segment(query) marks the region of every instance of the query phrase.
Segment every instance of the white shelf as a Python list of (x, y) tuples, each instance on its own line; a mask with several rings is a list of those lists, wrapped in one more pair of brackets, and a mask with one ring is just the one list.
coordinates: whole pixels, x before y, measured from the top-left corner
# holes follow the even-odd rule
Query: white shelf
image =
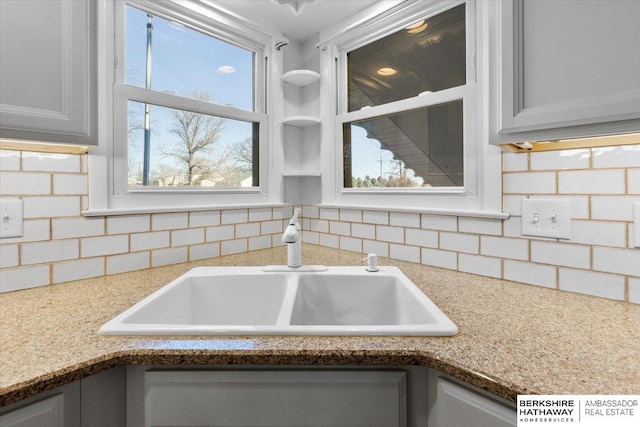
[(298, 70), (293, 70), (283, 74), (282, 79), (284, 82), (300, 87), (304, 87), (310, 84), (318, 82), (320, 79), (320, 74), (314, 71), (308, 70), (300, 69)]
[(291, 116), (283, 119), (284, 124), (290, 125), (298, 127), (307, 127), (315, 125), (321, 124), (321, 119), (317, 117), (307, 116)]
[(289, 177), (320, 177), (321, 173), (318, 171), (284, 171), (282, 176)]

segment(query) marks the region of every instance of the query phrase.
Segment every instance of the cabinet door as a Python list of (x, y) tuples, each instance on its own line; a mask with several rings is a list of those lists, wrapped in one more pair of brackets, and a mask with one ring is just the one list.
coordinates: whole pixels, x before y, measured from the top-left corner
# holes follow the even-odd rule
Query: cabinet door
[(95, 58), (96, 22), (96, 1), (52, 0), (14, 1), (0, 1), (0, 137), (4, 138), (85, 144), (96, 144), (96, 101), (97, 95)]
[(516, 427), (516, 411), (484, 395), (450, 381), (438, 375), (431, 375), (432, 382), (430, 389), (430, 402), (429, 427), (459, 427), (463, 426), (486, 427)]
[(397, 371), (166, 371), (147, 371), (145, 375), (145, 426), (245, 426), (281, 426), (336, 426), (389, 427), (406, 425), (405, 404), (405, 372)]
[(501, 84), (502, 88), (500, 133), (504, 135), (538, 131), (529, 135), (530, 139), (550, 139), (640, 130), (640, 2), (635, 1), (527, 0), (499, 1), (501, 26)]

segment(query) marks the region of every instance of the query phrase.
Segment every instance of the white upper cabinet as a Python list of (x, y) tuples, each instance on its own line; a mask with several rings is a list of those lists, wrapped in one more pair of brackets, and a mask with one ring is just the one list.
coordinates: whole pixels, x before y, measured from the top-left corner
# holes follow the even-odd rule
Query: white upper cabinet
[(640, 14), (640, 1), (525, 0), (501, 1), (498, 12), (500, 25), (498, 41), (499, 50), (498, 83), (497, 143), (565, 138), (640, 131)]
[(0, 138), (97, 145), (97, 88), (95, 47), (96, 37), (96, 1), (55, 0), (23, 1), (13, 0), (0, 2)]

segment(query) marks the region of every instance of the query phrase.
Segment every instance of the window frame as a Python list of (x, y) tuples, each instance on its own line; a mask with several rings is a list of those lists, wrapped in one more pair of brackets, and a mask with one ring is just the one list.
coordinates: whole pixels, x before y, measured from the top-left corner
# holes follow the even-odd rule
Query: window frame
[[(323, 141), (324, 146), (331, 146), (333, 155), (323, 157), (323, 179), (328, 178), (323, 187), (321, 206), (353, 207), (380, 210), (431, 212), (442, 214), (501, 217), (501, 174), (500, 151), (489, 146), (485, 111), (482, 106), (488, 103), (488, 74), (485, 69), (489, 59), (484, 39), (488, 30), (485, 22), (487, 13), (479, 2), (472, 0), (450, 0), (445, 2), (425, 1), (398, 5), (384, 11), (372, 10), (375, 15), (351, 24), (347, 23), (341, 28), (334, 28), (320, 35), (321, 69), (331, 82), (323, 90), (323, 113), (332, 117), (329, 129), (323, 130), (323, 135), (331, 135)], [(343, 188), (343, 124), (440, 104), (454, 100), (463, 100), (463, 125), (464, 187), (448, 187), (360, 188)], [(463, 85), (359, 110), (349, 112), (347, 98), (347, 53), (396, 32), (420, 19), (425, 19), (451, 9), (465, 3), (466, 37), (466, 81)]]
[[(195, 0), (185, 2), (138, 0), (122, 0), (110, 1), (100, 0), (98, 30), (101, 49), (99, 60), (106, 71), (100, 81), (99, 94), (105, 101), (99, 112), (102, 125), (99, 148), (90, 153), (89, 200), (87, 209), (83, 212), (86, 216), (124, 213), (199, 210), (229, 207), (265, 205), (276, 206), (283, 204), (277, 199), (279, 182), (271, 177), (270, 170), (274, 167), (272, 141), (275, 137), (272, 98), (277, 85), (275, 77), (282, 61), (282, 54), (274, 48), (276, 40), (282, 40), (282, 35), (276, 32), (269, 33), (254, 28), (210, 4)], [(127, 137), (128, 105), (129, 100), (138, 102), (259, 124), (259, 186), (242, 188), (169, 188), (163, 187), (137, 188), (129, 187), (127, 181)], [(146, 89), (125, 84), (124, 47), (125, 49), (125, 4), (165, 19), (176, 21), (192, 29), (254, 52), (254, 110), (252, 111)]]

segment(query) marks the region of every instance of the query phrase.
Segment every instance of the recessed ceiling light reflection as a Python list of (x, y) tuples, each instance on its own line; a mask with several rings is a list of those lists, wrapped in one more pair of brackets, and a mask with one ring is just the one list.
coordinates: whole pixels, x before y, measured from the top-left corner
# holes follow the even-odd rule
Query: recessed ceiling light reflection
[(428, 23), (424, 20), (421, 20), (405, 28), (409, 34), (416, 34), (423, 31), (428, 27)]
[(397, 74), (397, 70), (393, 68), (388, 67), (384, 67), (377, 70), (377, 74), (383, 76), (391, 76)]

